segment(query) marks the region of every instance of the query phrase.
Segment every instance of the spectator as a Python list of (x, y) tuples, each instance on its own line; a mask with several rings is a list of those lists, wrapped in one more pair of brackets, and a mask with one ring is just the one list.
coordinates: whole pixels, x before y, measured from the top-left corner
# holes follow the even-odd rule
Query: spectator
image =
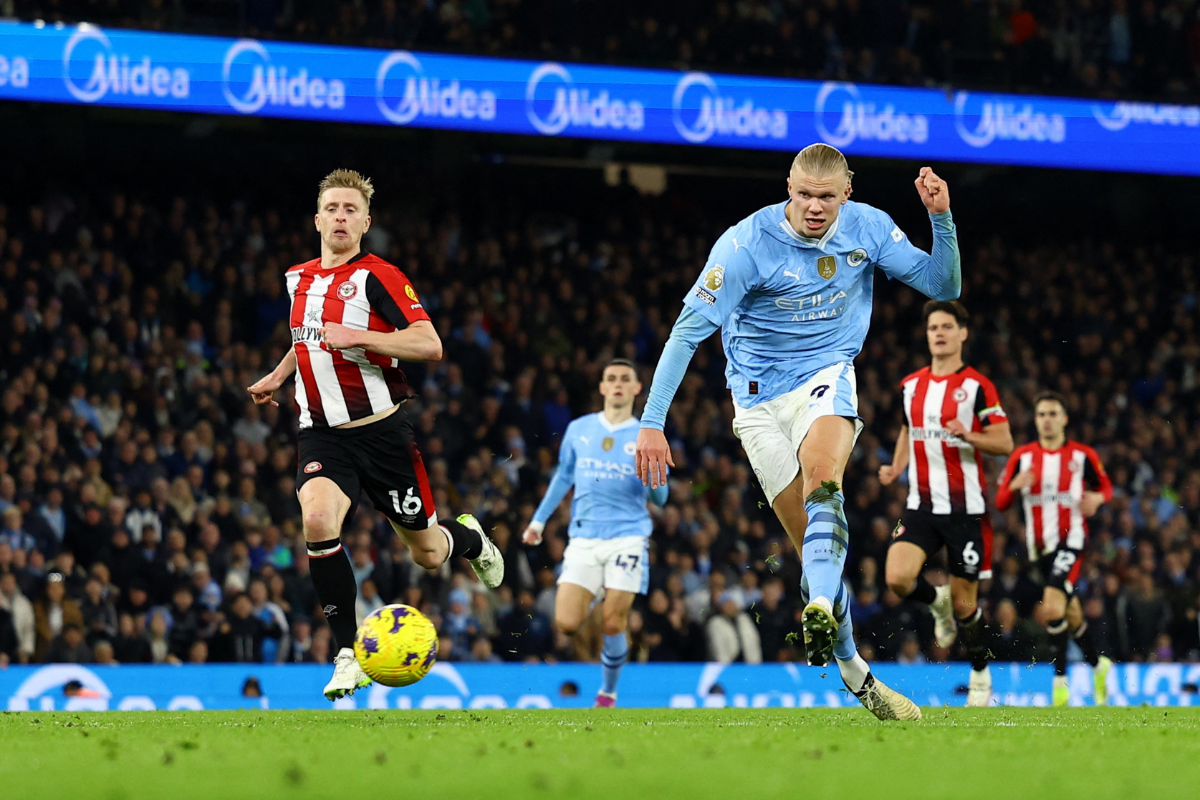
[(253, 614), (254, 606), (250, 596), (243, 592), (233, 598), (212, 642), (210, 657), (212, 661), (246, 663), (263, 661), (263, 642), (268, 637), (279, 639), (284, 633), (277, 624), (267, 623)]
[(118, 634), (113, 644), (115, 659), (121, 663), (149, 663), (152, 658), (149, 643), (143, 634), (141, 623), (142, 617), (136, 617), (128, 613), (123, 613), (118, 616)]
[(17, 663), (27, 663), (34, 659), (36, 651), (37, 636), (36, 617), (33, 604), (20, 592), (14, 572), (0, 572), (0, 608), (9, 613), (16, 640), (16, 652), (13, 659)]
[(1032, 637), (1021, 623), (1015, 603), (1009, 599), (1004, 599), (996, 606), (995, 619), (990, 629), (992, 640), (989, 644), (993, 659), (998, 662), (1013, 662), (1028, 663), (1033, 657), (1034, 651)]
[(763, 659), (761, 642), (758, 631), (749, 616), (742, 611), (736, 598), (731, 592), (721, 594), (718, 603), (719, 612), (713, 615), (706, 624), (709, 660), (724, 663), (739, 661), (751, 664), (760, 664)]
[(517, 595), (517, 601), (513, 608), (497, 620), (499, 648), (499, 654), (505, 661), (516, 661), (535, 662), (543, 659), (550, 653), (553, 640), (550, 619), (536, 609), (534, 595), (529, 589), (522, 589)]
[(65, 595), (65, 588), (62, 575), (56, 572), (52, 572), (47, 575), (42, 597), (34, 605), (36, 636), (34, 661), (44, 661), (52, 642), (56, 640), (67, 625), (74, 626), (82, 630), (85, 624), (78, 603)]
[(92, 651), (85, 639), (82, 626), (72, 623), (63, 626), (62, 632), (51, 642), (44, 660), (51, 663), (90, 663), (93, 659)]
[(248, 591), (252, 604), (252, 614), (262, 621), (267, 631), (279, 631), (275, 634), (269, 633), (265, 635), (262, 644), (262, 660), (271, 663), (282, 663), (285, 659), (289, 644), (289, 624), (283, 609), (269, 599), (267, 586), (262, 579), (256, 579), (251, 581)]
[(92, 576), (86, 582), (84, 599), (79, 603), (87, 640), (94, 646), (98, 640), (112, 640), (118, 633), (118, 621), (116, 609), (108, 600), (106, 586), (98, 577)]

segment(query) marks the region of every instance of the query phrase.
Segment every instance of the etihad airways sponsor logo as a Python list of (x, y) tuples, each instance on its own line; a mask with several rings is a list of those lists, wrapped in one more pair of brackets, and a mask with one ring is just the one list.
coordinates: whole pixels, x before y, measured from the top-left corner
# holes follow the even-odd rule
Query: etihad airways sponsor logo
[(748, 97), (738, 97), (728, 93), (723, 94), (712, 77), (704, 72), (689, 72), (682, 76), (675, 88), (672, 106), (673, 122), (680, 135), (689, 142), (696, 144), (706, 142), (715, 135), (749, 138), (786, 139), (788, 130), (788, 116), (782, 108), (770, 109), (758, 106)]
[(924, 114), (898, 112), (892, 103), (881, 104), (864, 100), (856, 84), (844, 82), (825, 82), (818, 92), (814, 106), (816, 128), (823, 141), (837, 147), (847, 147), (859, 140), (868, 141), (912, 143), (923, 144), (929, 140), (929, 120)]
[(185, 99), (190, 94), (190, 75), (186, 69), (155, 64), (147, 54), (140, 58), (124, 53), (116, 53), (108, 37), (99, 29), (89, 25), (81, 25), (68, 40), (63, 51), (63, 80), (66, 88), (71, 95), (82, 102), (89, 103), (97, 102), (109, 95)]
[(252, 39), (242, 39), (234, 43), (226, 53), (223, 63), (222, 78), (222, 91), (229, 105), (242, 114), (254, 114), (266, 106), (279, 106), (340, 109), (344, 108), (346, 93), (344, 81), (334, 78), (310, 77), (307, 66), (290, 72), (288, 67), (274, 64), (269, 53), (261, 43)]
[(1020, 105), (994, 96), (977, 106), (970, 101), (970, 92), (958, 92), (955, 97), (955, 126), (961, 138), (971, 147), (982, 148), (989, 146), (996, 140), (1007, 141), (1063, 143), (1066, 138), (1066, 120), (1062, 115), (1034, 111), (1033, 105), (1027, 102)]
[(1196, 127), (1200, 125), (1200, 106), (1159, 105), (1147, 103), (1117, 102), (1107, 111), (1099, 104), (1093, 104), (1093, 113), (1098, 123), (1107, 130), (1113, 132), (1121, 131), (1131, 124), (1140, 124)]
[(405, 51), (391, 52), (380, 64), (376, 74), (376, 105), (385, 118), (398, 125), (407, 125), (419, 117), (426, 118), (493, 120), (496, 116), (497, 96), (493, 91), (462, 84), (459, 79), (446, 80), (442, 78), (427, 76), (419, 59), (412, 53)]
[(526, 85), (526, 116), (537, 131), (546, 135), (556, 135), (570, 128), (604, 130), (642, 130), (645, 125), (645, 107), (639, 100), (617, 98), (608, 88), (577, 86), (570, 72), (562, 65), (551, 61), (537, 66)]

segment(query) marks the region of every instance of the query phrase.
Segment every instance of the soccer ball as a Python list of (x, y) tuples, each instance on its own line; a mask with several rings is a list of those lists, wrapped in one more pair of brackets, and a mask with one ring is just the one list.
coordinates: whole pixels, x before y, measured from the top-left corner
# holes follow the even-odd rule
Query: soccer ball
[(432, 622), (418, 610), (406, 605), (397, 604), (384, 606), (370, 613), (363, 621), (357, 632), (354, 649), (358, 662), (365, 673), (376, 682), (391, 687), (407, 686), (419, 681), (428, 673), (436, 661), (438, 641), (437, 632)]

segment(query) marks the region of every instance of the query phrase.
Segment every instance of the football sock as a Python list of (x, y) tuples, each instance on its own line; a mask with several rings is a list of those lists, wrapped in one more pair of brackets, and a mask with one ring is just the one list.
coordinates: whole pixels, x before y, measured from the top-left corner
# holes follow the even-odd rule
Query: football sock
[(932, 604), (936, 599), (936, 591), (934, 587), (923, 575), (919, 575), (916, 580), (915, 586), (912, 592), (908, 595), (908, 599), (927, 604)]
[[(834, 615), (839, 624), (837, 641), (834, 647), (834, 656), (841, 662), (858, 658), (856, 645), (853, 636), (853, 624), (849, 606), (849, 600), (843, 583), (839, 581), (838, 586), (833, 598)], [(801, 598), (805, 605), (810, 601), (811, 595), (806, 572), (801, 579)]]
[(628, 653), (628, 643), (626, 634), (623, 632), (615, 635), (605, 635), (601, 656), (602, 676), (602, 691), (609, 694), (616, 694), (618, 679), (622, 668), (627, 661)]
[(455, 558), (461, 556), (469, 560), (476, 559), (481, 555), (483, 547), (481, 535), (476, 531), (455, 520), (439, 521), (439, 526), (445, 535), (450, 547), (448, 558)]
[(958, 620), (958, 637), (971, 661), (973, 671), (980, 671), (987, 667), (989, 656), (987, 645), (987, 628), (981, 609), (977, 607), (973, 613), (966, 618)]
[(1099, 659), (1099, 655), (1094, 642), (1089, 634), (1089, 626), (1085, 620), (1081, 626), (1073, 635), (1073, 637), (1080, 647), (1088, 664), (1093, 667), (1097, 666)]
[(309, 542), (307, 546), (311, 576), (321, 605), (337, 648), (353, 647), (357, 629), (355, 604), (358, 591), (351, 563), (344, 552), (339, 538), (318, 542)]
[(856, 652), (850, 659), (837, 658), (838, 667), (843, 680), (851, 691), (855, 693), (860, 692), (870, 672), (868, 663)]
[(809, 495), (805, 504), (808, 521), (802, 545), (803, 572), (807, 580), (811, 597), (825, 597), (836, 603), (835, 598), (842, 584), (842, 574), (848, 546), (848, 528), (843, 509), (844, 497), (837, 483), (828, 480)]
[(1068, 625), (1065, 619), (1060, 618), (1047, 623), (1047, 629), (1053, 652), (1055, 674), (1059, 676), (1065, 676), (1067, 672)]

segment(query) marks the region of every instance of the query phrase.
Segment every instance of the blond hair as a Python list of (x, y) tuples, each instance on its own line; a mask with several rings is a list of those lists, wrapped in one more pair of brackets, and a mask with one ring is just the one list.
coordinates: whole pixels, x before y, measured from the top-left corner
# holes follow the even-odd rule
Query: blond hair
[(344, 188), (357, 190), (362, 196), (366, 207), (364, 211), (369, 211), (370, 204), (374, 193), (374, 188), (371, 180), (357, 171), (344, 169), (338, 169), (325, 176), (319, 185), (317, 208), (320, 212), (324, 192), (329, 189)]
[(801, 172), (815, 177), (841, 174), (845, 176), (848, 184), (852, 181), (853, 173), (848, 167), (847, 160), (840, 150), (824, 143), (815, 143), (804, 148), (796, 156), (791, 167), (791, 173)]

